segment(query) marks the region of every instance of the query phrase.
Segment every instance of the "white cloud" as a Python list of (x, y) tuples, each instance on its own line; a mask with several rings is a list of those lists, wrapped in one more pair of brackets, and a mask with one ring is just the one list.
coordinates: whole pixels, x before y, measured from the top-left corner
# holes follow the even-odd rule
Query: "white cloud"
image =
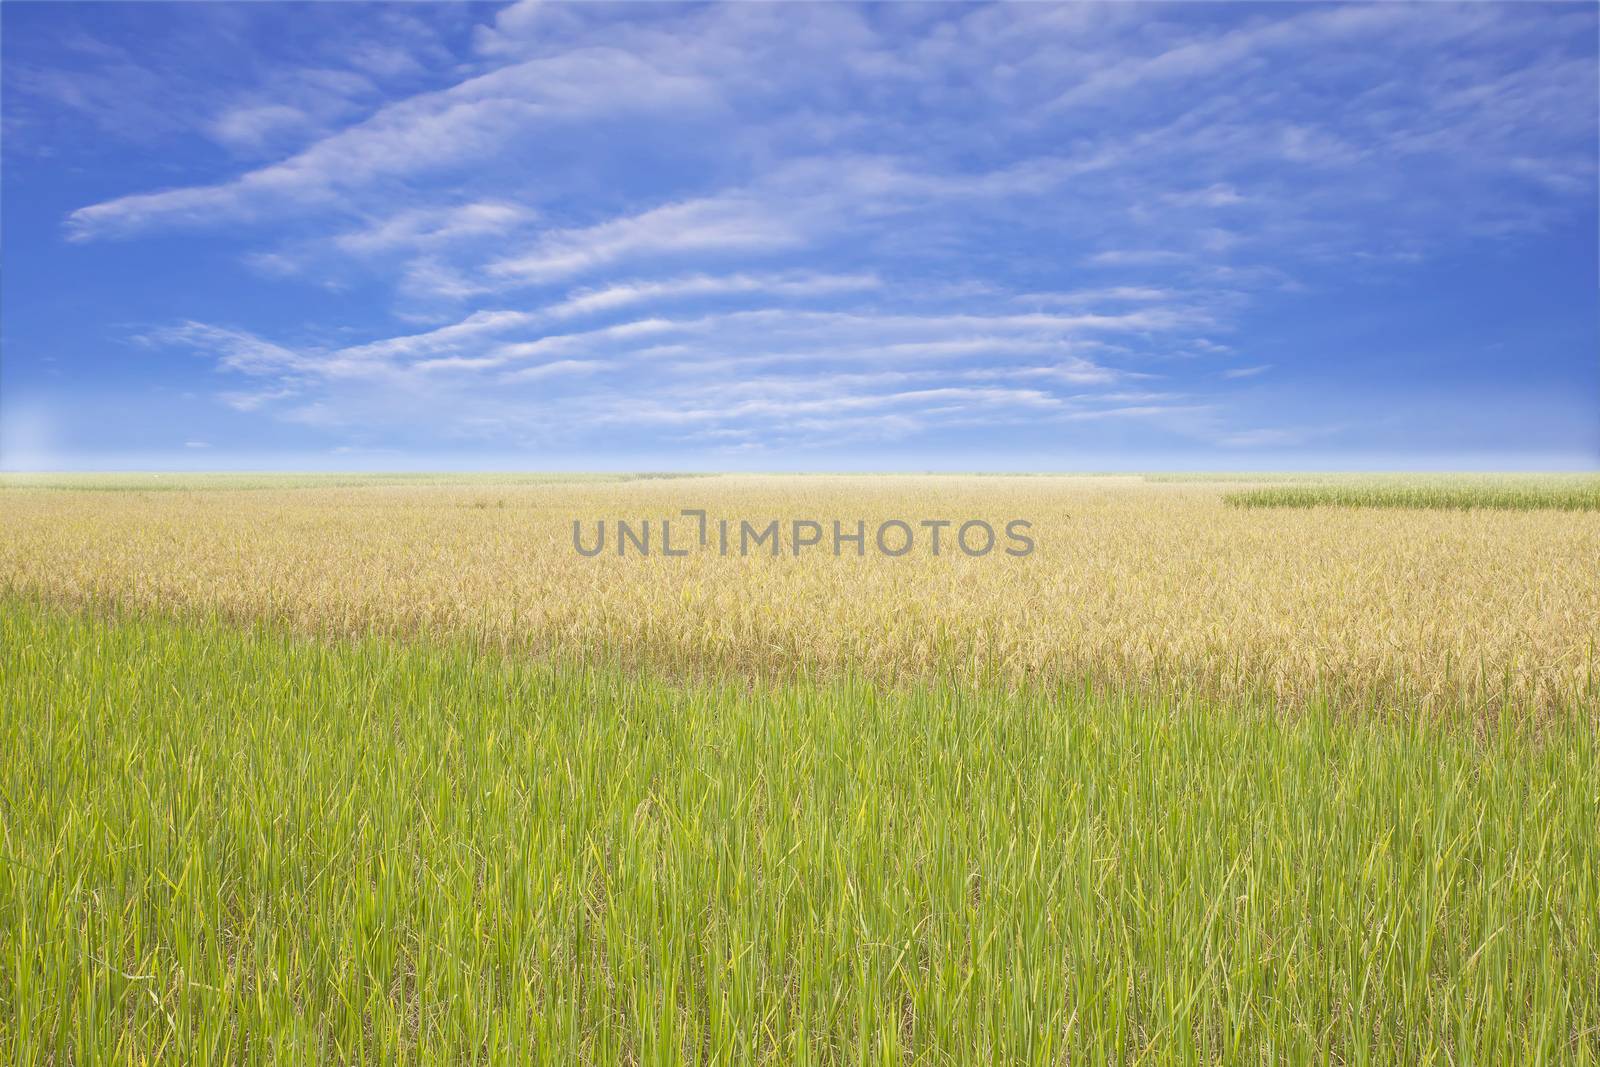
[(1111, 286), (1063, 292), (1040, 292), (1019, 294), (1012, 299), (1019, 303), (1067, 305), (1078, 305), (1113, 302), (1174, 302), (1182, 295), (1174, 290), (1152, 286)]
[(502, 376), (501, 381), (508, 382), (524, 382), (535, 381), (557, 376), (590, 375), (603, 370), (612, 365), (605, 361), (591, 360), (559, 360), (510, 372)]
[(191, 321), (143, 335), (138, 340), (148, 345), (170, 344), (190, 348), (213, 357), (221, 368), (251, 375), (269, 375), (303, 371), (311, 368), (312, 363), (301, 353), (268, 341), (246, 331), (237, 330)]
[(364, 255), (392, 252), (397, 249), (425, 248), (473, 237), (506, 233), (536, 217), (537, 212), (523, 205), (508, 201), (482, 200), (455, 206), (407, 209), (372, 221), (361, 229), (336, 235), (332, 240), (335, 246), (345, 252)]
[(237, 411), (248, 412), (259, 410), (279, 400), (290, 398), (299, 394), (301, 390), (292, 386), (251, 392), (239, 391), (225, 391), (219, 394), (218, 398), (221, 402)]
[(662, 72), (640, 58), (610, 48), (596, 47), (519, 63), (471, 78), (445, 90), (418, 95), (386, 106), (370, 118), (331, 135), (287, 159), (218, 184), (131, 195), (78, 209), (68, 217), (68, 235), (79, 241), (131, 231), (148, 225), (212, 223), (292, 208), (326, 206), (337, 201), (337, 192), (384, 177), (399, 176), (497, 153), (538, 122), (626, 111), (641, 112), (699, 106), (713, 98), (710, 86), (700, 79)]
[(1110, 249), (1090, 255), (1086, 261), (1092, 265), (1118, 267), (1132, 266), (1137, 267), (1168, 266), (1190, 262), (1193, 257), (1188, 253), (1165, 249)]
[(481, 54), (496, 56), (522, 52), (530, 40), (538, 40), (539, 32), (571, 21), (572, 15), (562, 9), (567, 5), (550, 4), (544, 0), (519, 0), (496, 11), (493, 26), (477, 26), (474, 32), (474, 46)]
[(378, 78), (389, 79), (401, 78), (422, 73), (425, 68), (411, 52), (397, 45), (369, 41), (357, 44), (346, 51), (345, 57), (350, 64)]
[(1303, 430), (1263, 428), (1220, 434), (1215, 440), (1217, 444), (1232, 448), (1256, 448), (1289, 447), (1305, 443), (1312, 435)]
[(1340, 38), (1380, 32), (1415, 19), (1413, 14), (1400, 5), (1353, 5), (1329, 9), (1317, 8), (1285, 18), (1252, 20), (1245, 26), (1216, 35), (1197, 34), (1153, 55), (1139, 55), (1116, 59), (1058, 97), (1053, 107), (1065, 110), (1140, 89), (1156, 89), (1246, 64), (1261, 52), (1313, 44), (1321, 46)]
[(1233, 184), (1220, 182), (1203, 189), (1183, 191), (1166, 194), (1163, 198), (1166, 202), (1178, 206), (1216, 208), (1238, 206), (1249, 202), (1249, 198), (1241, 194)]
[[(834, 361), (945, 362), (1004, 356), (1046, 356), (1055, 358), (1056, 374), (1076, 373), (1085, 381), (1102, 376), (1103, 370), (1077, 352), (1104, 346), (1094, 335), (1145, 334), (1186, 329), (1210, 321), (1204, 310), (1180, 306), (1159, 306), (1115, 313), (937, 314), (765, 307), (679, 317), (649, 316), (568, 332), (539, 332), (570, 314), (568, 301), (547, 309), (478, 311), (460, 321), (428, 331), (317, 351), (294, 351), (239, 331), (192, 322), (148, 336), (157, 340), (210, 350), (226, 368), (250, 373), (285, 372), (351, 377), (381, 375), (404, 369), (480, 369), (547, 356), (600, 352), (650, 358), (675, 357), (679, 368), (703, 367), (721, 372), (738, 365)], [(788, 279), (805, 289), (846, 284), (845, 277)], [(539, 334), (519, 341), (501, 339), (519, 332)]]
[(279, 252), (251, 252), (242, 257), (242, 261), (251, 269), (268, 276), (278, 278), (287, 278), (295, 276), (302, 270), (302, 264), (292, 256)]
[(343, 349), (341, 354), (346, 358), (359, 359), (413, 356), (448, 349), (461, 343), (537, 322), (541, 316), (535, 312), (502, 309), (477, 311), (458, 322), (421, 333), (393, 337)]
[[(471, 279), (467, 272), (431, 256), (425, 255), (410, 260), (404, 268), (398, 286), (399, 292), (405, 296), (426, 301), (441, 299), (453, 301), (465, 300), (492, 292), (493, 288)], [(425, 314), (420, 317), (426, 321), (434, 316)]]
[(214, 137), (230, 146), (255, 149), (286, 133), (303, 130), (313, 125), (313, 119), (300, 108), (281, 104), (236, 107), (225, 112), (212, 123), (211, 132)]
[(674, 203), (589, 227), (556, 231), (545, 234), (532, 251), (500, 259), (489, 267), (491, 273), (531, 283), (558, 281), (630, 258), (696, 253), (769, 252), (793, 248), (806, 242), (806, 236), (793, 220), (762, 200), (738, 195), (726, 195)]
[(883, 282), (874, 274), (836, 274), (802, 272), (787, 274), (737, 274), (720, 276), (700, 274), (649, 281), (627, 281), (596, 289), (579, 290), (547, 310), (557, 318), (609, 311), (637, 304), (691, 297), (757, 294), (767, 296), (811, 296), (879, 289)]
[[(230, 254), (293, 284), (347, 285), (348, 307), (320, 323), (280, 315), (307, 344), (278, 344), (241, 330), (190, 321), (149, 339), (209, 353), (221, 371), (253, 376), (259, 388), (223, 393), (224, 403), (318, 425), (471, 435), (568, 434), (597, 418), (623, 430), (646, 423), (756, 445), (808, 426), (902, 434), (948, 425), (1141, 420), (1231, 448), (1287, 442), (1281, 430), (1227, 430), (1192, 398), (1268, 372), (1230, 353), (1243, 308), (1294, 292), (1302, 263), (1404, 265), (1444, 242), (1533, 231), (1593, 190), (1592, 114), (1571, 115), (1592, 85), (1592, 62), (1562, 61), (1555, 38), (1493, 8), (1244, 8), (1218, 21), (1112, 6), (630, 8), (527, 3), (451, 16), (473, 32), (474, 54), (429, 61), (431, 71), (455, 70), (459, 85), (382, 104), (383, 79), (419, 81), (418, 51), (345, 48), (351, 72), (306, 73), (304, 95), (276, 87), (199, 118), (239, 152), (303, 150), (225, 181), (121, 197), (74, 212), (68, 229), (78, 240), (176, 224), (272, 220), (270, 248)], [(1407, 78), (1386, 77), (1369, 55), (1392, 44)], [(1536, 200), (1500, 195), (1507, 181)]]

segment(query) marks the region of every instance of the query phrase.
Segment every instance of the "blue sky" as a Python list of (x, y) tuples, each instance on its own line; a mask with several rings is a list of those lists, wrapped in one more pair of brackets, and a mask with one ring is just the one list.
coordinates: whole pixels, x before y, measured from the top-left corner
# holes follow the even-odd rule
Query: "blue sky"
[(1596, 8), (1582, 4), (636, 5), (4, 3), (3, 291), (0, 295), (0, 466), (19, 468), (1029, 469), (1194, 468), (1590, 468), (1600, 464)]

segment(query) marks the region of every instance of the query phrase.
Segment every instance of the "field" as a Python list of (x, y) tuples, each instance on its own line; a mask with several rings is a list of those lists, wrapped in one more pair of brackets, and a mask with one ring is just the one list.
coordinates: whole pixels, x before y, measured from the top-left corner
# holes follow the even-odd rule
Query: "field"
[(1224, 497), (1229, 504), (1248, 507), (1309, 507), (1330, 506), (1368, 508), (1373, 507), (1470, 509), (1555, 510), (1600, 510), (1600, 479), (1593, 476), (1545, 477), (1537, 480), (1487, 476), (1469, 477), (1436, 477), (1431, 478), (1383, 479), (1324, 479), (1321, 483), (1272, 486), (1231, 492)]
[[(1600, 1063), (1600, 514), (1556, 502), (1585, 485), (1573, 480), (1144, 479), (1137, 477), (312, 478), (33, 478), (0, 487), (0, 881), (0, 1062), (1153, 1063)], [(1030, 554), (758, 552), (580, 556), (571, 525), (682, 518), (683, 508), (747, 520), (1028, 519), (1038, 548)], [(1236, 507), (1230, 492), (1342, 493), (1285, 507)], [(1394, 493), (1479, 493), (1471, 507), (1395, 506)]]

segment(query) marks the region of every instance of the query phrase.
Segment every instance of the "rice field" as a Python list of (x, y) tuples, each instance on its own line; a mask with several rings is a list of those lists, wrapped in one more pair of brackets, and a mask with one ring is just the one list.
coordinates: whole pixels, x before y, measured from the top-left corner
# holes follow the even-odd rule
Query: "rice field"
[(1230, 504), (1245, 507), (1329, 507), (1431, 509), (1600, 510), (1600, 479), (1588, 475), (1563, 478), (1518, 479), (1504, 478), (1463, 478), (1445, 479), (1333, 481), (1309, 485), (1282, 485), (1231, 492), (1223, 498)]
[[(6, 485), (0, 495), (0, 1062), (349, 1063), (1600, 1063), (1600, 514), (1571, 508), (1235, 507), (1239, 483), (1190, 477), (798, 476), (411, 479)], [(791, 521), (1014, 520), (1031, 521), (1033, 553), (834, 553), (798, 545)], [(777, 553), (579, 554), (571, 524), (684, 520), (684, 509), (780, 525)]]
[[(214, 614), (325, 635), (462, 636), (524, 656), (616, 664), (682, 678), (826, 679), (846, 672), (892, 685), (942, 680), (998, 685), (1090, 679), (1109, 686), (1183, 685), (1224, 697), (1265, 697), (1288, 708), (1322, 695), (1378, 711), (1492, 714), (1509, 701), (1531, 715), (1571, 706), (1594, 696), (1600, 591), (1600, 521), (1587, 512), (1393, 509), (1246, 509), (1223, 503), (1224, 487), (1202, 483), (1151, 484), (1133, 477), (856, 476), (724, 476), (688, 479), (572, 481), (142, 491), (0, 490), (0, 587), (58, 604), (116, 604), (133, 611)], [(573, 522), (592, 538), (594, 522), (677, 520), (686, 535), (685, 509), (756, 523), (805, 519), (876, 525), (888, 519), (1031, 520), (1037, 549), (1025, 557), (917, 551), (899, 558), (815, 549), (801, 555), (695, 553), (683, 558), (575, 552)]]

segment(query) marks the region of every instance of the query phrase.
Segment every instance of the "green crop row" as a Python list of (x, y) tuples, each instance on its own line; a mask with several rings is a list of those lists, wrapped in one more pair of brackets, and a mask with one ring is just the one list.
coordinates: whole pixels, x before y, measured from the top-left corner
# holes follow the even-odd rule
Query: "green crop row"
[(670, 685), (641, 674), (534, 664), (456, 644), (313, 640), (270, 628), (61, 612), (14, 599), (0, 605), (0, 1063), (178, 1063), (1564, 1063), (1600, 1063), (1600, 742), (1589, 718), (1451, 727), (1315, 705), (1291, 715), (1131, 692), (881, 689), (862, 684)]

